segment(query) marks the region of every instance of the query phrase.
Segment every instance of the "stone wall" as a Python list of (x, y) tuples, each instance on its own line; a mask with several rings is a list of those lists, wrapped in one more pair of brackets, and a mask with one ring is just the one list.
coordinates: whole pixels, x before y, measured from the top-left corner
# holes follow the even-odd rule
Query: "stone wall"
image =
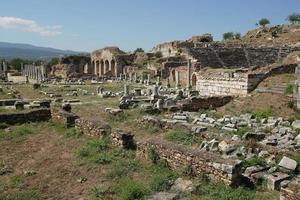
[(0, 102), (0, 106), (13, 106), (16, 101), (21, 101), (21, 99), (1, 99)]
[(85, 72), (89, 73), (90, 72), (91, 74), (91, 61), (90, 57), (86, 56), (69, 56), (61, 58), (60, 57), (59, 63), (51, 67), (51, 75), (64, 78), (81, 77), (84, 75), (86, 75)]
[(252, 91), (256, 88), (258, 84), (266, 78), (277, 74), (290, 73), (295, 73), (296, 64), (292, 64), (288, 65), (277, 66), (260, 71), (256, 72), (241, 72), (219, 73), (207, 75), (198, 75), (196, 88), (199, 92), (200, 95), (205, 96), (219, 96), (226, 95), (246, 97), (248, 93)]
[(34, 122), (47, 121), (51, 119), (51, 113), (50, 109), (36, 109), (38, 110), (33, 110), (15, 113), (6, 113), (0, 114), (0, 122), (13, 125), (14, 124), (20, 124)]
[(299, 47), (256, 47), (258, 48), (250, 47), (242, 47), (244, 46), (236, 47), (230, 47), (216, 46), (210, 45), (212, 46), (193, 48), (189, 49), (189, 54), (200, 63), (201, 67), (207, 67), (218, 68), (222, 67), (231, 68), (250, 67), (257, 66), (261, 67), (281, 61), (284, 58), (290, 53), (295, 51), (299, 51), (300, 49)]
[(180, 101), (178, 103), (183, 111), (198, 112), (200, 108), (201, 109), (212, 109), (220, 107), (225, 105), (231, 101), (233, 97), (229, 96), (215, 96), (213, 97), (194, 97)]
[(233, 77), (227, 76), (226, 78), (225, 74), (223, 77), (198, 77), (196, 88), (201, 96), (218, 96), (223, 95), (242, 96), (246, 96), (248, 93), (248, 78), (246, 77)]
[(300, 200), (300, 183), (295, 181), (291, 182), (285, 187), (282, 187), (280, 191), (280, 200)]
[(64, 111), (65, 110), (59, 109), (61, 110), (53, 109), (51, 111), (53, 121), (57, 121), (56, 122), (64, 124), (66, 128), (74, 127), (75, 125), (75, 121), (78, 117), (78, 116), (72, 113)]
[(191, 166), (194, 172), (198, 175), (202, 174), (207, 175), (210, 180), (217, 182), (222, 182), (228, 185), (233, 186), (239, 184), (240, 172), (240, 160), (223, 159), (220, 155), (209, 152), (193, 149), (189, 147), (161, 140), (153, 139), (149, 139), (151, 140), (142, 141), (137, 144), (137, 153), (140, 157), (149, 159), (149, 149), (151, 148), (158, 154), (160, 159), (166, 160), (169, 166), (173, 169), (179, 169), (181, 170), (188, 166)]
[(83, 134), (95, 137), (101, 138), (111, 133), (111, 127), (107, 124), (98, 120), (88, 120), (83, 118), (79, 118), (75, 120), (75, 127), (80, 130)]

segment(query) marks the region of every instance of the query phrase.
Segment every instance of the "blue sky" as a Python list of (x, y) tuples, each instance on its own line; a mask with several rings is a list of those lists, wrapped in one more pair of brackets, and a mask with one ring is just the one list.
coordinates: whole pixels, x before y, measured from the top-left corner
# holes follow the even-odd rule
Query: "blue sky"
[(229, 31), (239, 32), (243, 34), (248, 30), (255, 28), (255, 24), (260, 18), (265, 17), (269, 18), (272, 24), (281, 24), (286, 22), (285, 19), (288, 14), (295, 12), (300, 12), (300, 0), (1, 0), (0, 7), (0, 41), (8, 42), (27, 43), (42, 46), (46, 46), (65, 49), (85, 51), (89, 51), (107, 46), (119, 46), (122, 50), (131, 51), (138, 47), (148, 50), (157, 44), (163, 42), (175, 40), (183, 40), (189, 38), (193, 35), (197, 35), (205, 33), (212, 33), (216, 40), (221, 39), (223, 33)]

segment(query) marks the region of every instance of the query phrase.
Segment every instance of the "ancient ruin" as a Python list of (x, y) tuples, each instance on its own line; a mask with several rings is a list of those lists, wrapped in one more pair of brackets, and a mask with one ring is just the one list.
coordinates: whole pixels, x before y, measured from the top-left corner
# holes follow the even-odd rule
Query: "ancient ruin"
[(296, 23), (273, 26), (262, 25), (242, 36), (234, 33), (231, 38), (215, 41), (211, 34), (196, 35), (187, 40), (166, 42), (157, 45), (149, 51), (138, 48), (132, 52), (126, 52), (115, 46), (104, 47), (91, 52), (74, 55), (68, 54), (46, 60), (13, 60), (5, 59), (0, 66), (0, 199), (77, 199), (122, 199), (126, 200), (145, 199), (151, 200), (208, 199), (259, 199), (300, 200), (300, 25)]

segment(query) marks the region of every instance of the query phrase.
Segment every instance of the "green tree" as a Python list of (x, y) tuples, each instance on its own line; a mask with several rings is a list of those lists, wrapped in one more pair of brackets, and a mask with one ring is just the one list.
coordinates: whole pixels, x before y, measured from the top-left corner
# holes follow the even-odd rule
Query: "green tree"
[(234, 39), (234, 33), (232, 32), (227, 32), (223, 34), (223, 39), (225, 40)]
[(161, 51), (157, 51), (156, 53), (155, 51), (155, 57), (157, 58), (161, 58), (163, 56)]
[(27, 64), (31, 62), (29, 60), (25, 60), (20, 58), (14, 58), (16, 59), (12, 59), (9, 63), (10, 68), (16, 70), (21, 70), (21, 65), (23, 64)]
[(59, 58), (52, 58), (48, 63), (49, 66), (51, 66), (55, 65), (59, 63)]
[(238, 40), (241, 39), (241, 34), (239, 33), (235, 33), (234, 36), (234, 38)]
[(287, 18), (287, 20), (291, 22), (293, 24), (300, 23), (300, 14), (298, 13), (292, 13), (294, 14), (290, 14)]
[(263, 27), (264, 27), (269, 24), (270, 24), (270, 22), (267, 18), (263, 18), (259, 20), (259, 25)]
[(134, 55), (135, 54), (139, 52), (140, 53), (144, 53), (144, 50), (142, 48), (138, 48), (134, 51)]

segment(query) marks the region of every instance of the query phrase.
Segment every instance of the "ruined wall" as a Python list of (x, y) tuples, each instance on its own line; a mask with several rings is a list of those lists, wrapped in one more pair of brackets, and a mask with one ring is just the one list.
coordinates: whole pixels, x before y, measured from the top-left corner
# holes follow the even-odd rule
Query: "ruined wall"
[(255, 66), (264, 66), (275, 63), (281, 60), (286, 57), (289, 53), (300, 50), (300, 47), (256, 47), (258, 48), (241, 46), (235, 47), (228, 47), (213, 45), (206, 47), (201, 47), (193, 48), (189, 49), (189, 54), (200, 63), (201, 67), (209, 67), (218, 68), (222, 67), (231, 68), (235, 68)]
[(187, 99), (179, 101), (178, 102), (178, 103), (183, 111), (198, 112), (200, 108), (201, 109), (206, 109), (217, 108), (225, 105), (231, 101), (233, 97), (229, 96), (214, 96), (212, 97), (194, 97)]
[(6, 113), (0, 114), (0, 122), (13, 125), (14, 124), (20, 124), (34, 122), (47, 121), (51, 119), (51, 113), (50, 109), (36, 109), (38, 110), (33, 110), (15, 113)]
[(131, 54), (127, 54), (119, 49), (118, 47), (104, 47), (106, 48), (96, 50), (91, 53), (92, 73), (93, 75), (100, 76), (111, 76), (116, 77), (123, 73), (123, 68), (129, 63), (133, 62), (135, 56)]
[(226, 159), (222, 158), (220, 155), (211, 153), (212, 152), (206, 152), (181, 145), (161, 140), (153, 139), (144, 141), (137, 143), (137, 153), (140, 157), (149, 159), (148, 156), (149, 148), (152, 148), (159, 155), (160, 159), (166, 160), (170, 167), (174, 169), (182, 169), (188, 166), (191, 166), (193, 170), (197, 175), (204, 174), (208, 176), (212, 181), (225, 183), (227, 185), (235, 185), (238, 183), (240, 174), (240, 161), (236, 160)]
[(92, 70), (90, 69), (86, 69), (85, 70), (86, 66), (91, 67), (90, 64), (91, 62), (89, 57), (85, 56), (67, 56), (69, 57), (64, 57), (60, 59), (58, 64), (53, 66), (52, 65), (51, 74), (52, 75), (59, 77), (66, 78), (76, 77), (80, 77), (86, 73), (84, 72), (89, 72)]
[(220, 96), (225, 95), (242, 96), (246, 96), (248, 93), (248, 76), (244, 77), (235, 77), (229, 76), (227, 73), (227, 76), (225, 75), (221, 77), (212, 77), (214, 76), (208, 77), (198, 76), (198, 82), (197, 80), (196, 90), (198, 90), (200, 95), (203, 96)]
[(289, 65), (283, 65), (265, 69), (261, 71), (251, 73), (247, 73), (235, 72), (207, 75), (197, 75), (197, 81), (196, 90), (198, 90), (200, 95), (205, 96), (219, 96), (226, 95), (246, 97), (248, 93), (252, 91), (256, 88), (258, 84), (266, 78), (273, 75), (285, 73), (294, 73), (295, 69), (297, 65), (295, 64), (291, 64)]
[(22, 101), (22, 99), (1, 99), (0, 102), (0, 106), (14, 106), (14, 103), (17, 101)]
[(83, 118), (79, 118), (75, 120), (75, 127), (80, 130), (83, 134), (95, 137), (101, 138), (109, 134), (110, 134), (111, 130), (110, 126), (107, 124), (97, 120), (88, 120)]
[(66, 128), (74, 127), (75, 125), (75, 121), (78, 117), (78, 116), (72, 113), (64, 111), (65, 110), (59, 109), (61, 110), (53, 109), (51, 110), (51, 114), (53, 121), (60, 123), (65, 125)]

